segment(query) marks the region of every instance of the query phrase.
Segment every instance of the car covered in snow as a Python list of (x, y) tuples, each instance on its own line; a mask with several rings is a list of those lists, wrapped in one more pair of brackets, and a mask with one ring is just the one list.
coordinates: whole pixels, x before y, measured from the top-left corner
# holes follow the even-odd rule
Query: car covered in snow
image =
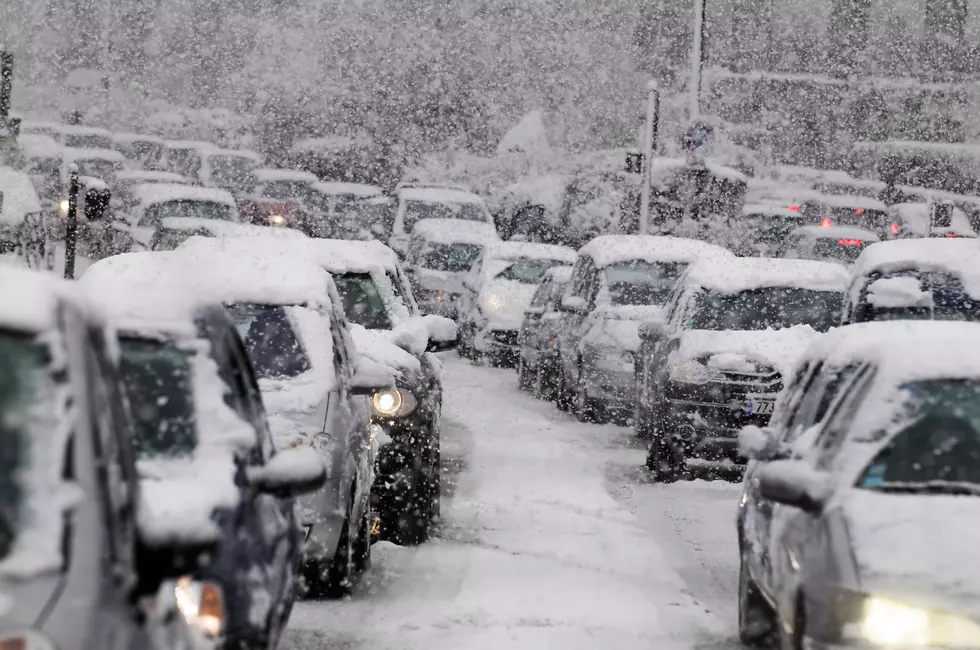
[(740, 256), (756, 256), (773, 257), (794, 230), (805, 225), (804, 218), (799, 211), (778, 205), (766, 204), (748, 204), (743, 206), (741, 215), (729, 228), (731, 240), (726, 243), (728, 248)]
[(112, 133), (112, 147), (121, 153), (129, 160), (141, 167), (149, 168), (155, 166), (162, 160), (165, 150), (165, 144), (163, 140), (155, 136), (133, 133)]
[(622, 418), (634, 410), (634, 362), (641, 343), (637, 333), (641, 322), (662, 317), (663, 307), (677, 280), (690, 264), (711, 258), (721, 264), (735, 256), (729, 250), (704, 242), (667, 236), (608, 235), (595, 238), (578, 251), (570, 284), (560, 303), (562, 314), (559, 326), (558, 406), (563, 410), (573, 410), (581, 420), (599, 421), (611, 416)]
[(810, 225), (831, 225), (853, 227), (874, 232), (881, 237), (887, 236), (890, 221), (885, 204), (877, 199), (863, 196), (823, 194), (815, 192), (807, 195), (800, 207), (800, 212)]
[(270, 199), (288, 199), (304, 201), (310, 197), (311, 186), (320, 180), (313, 174), (302, 170), (265, 168), (255, 168), (250, 172), (255, 182), (250, 191), (252, 196)]
[(112, 149), (85, 149), (64, 147), (62, 151), (62, 163), (60, 175), (63, 188), (67, 187), (70, 173), (69, 166), (73, 164), (77, 166), (80, 175), (96, 178), (111, 185), (114, 181), (117, 173), (124, 170), (126, 166), (126, 159), (122, 154)]
[(12, 257), (19, 258), (19, 263), (35, 269), (47, 268), (49, 257), (53, 252), (50, 240), (50, 225), (48, 215), (43, 211), (41, 201), (28, 174), (0, 166), (0, 260)]
[(737, 521), (740, 558), (738, 627), (741, 640), (754, 646), (772, 642), (782, 648), (980, 648), (980, 583), (971, 567), (978, 543), (976, 521), (980, 511), (980, 413), (980, 357), (975, 352), (980, 326), (969, 322), (871, 322), (843, 327), (823, 336), (801, 356), (779, 401), (769, 429), (748, 428), (740, 436), (740, 446), (752, 460), (744, 480)]
[(878, 243), (865, 249), (853, 266), (842, 318), (843, 324), (880, 320), (959, 320), (980, 321), (980, 242), (974, 239), (958, 238), (902, 239)]
[(518, 337), (525, 311), (546, 271), (555, 266), (571, 266), (576, 260), (575, 250), (557, 245), (507, 241), (489, 244), (478, 257), (462, 280), (463, 292), (458, 301), (458, 320), (460, 336), (460, 353), (476, 361), (484, 358), (492, 365), (516, 366), (519, 350)]
[(559, 374), (560, 360), (558, 349), (559, 339), (559, 328), (561, 316), (560, 303), (571, 278), (572, 267), (560, 266), (549, 269), (545, 274), (526, 310), (519, 335), (518, 382), (519, 389), (532, 391), (537, 397), (552, 399), (557, 388), (556, 378)]
[(416, 298), (423, 313), (439, 315), (454, 319), (458, 317), (457, 302), (464, 291), (462, 280), (488, 244), (500, 240), (494, 227), (486, 223), (444, 219), (423, 219), (413, 226), (405, 267), (412, 279)]
[(186, 177), (200, 180), (200, 174), (203, 164), (203, 157), (206, 152), (217, 149), (217, 145), (209, 142), (185, 140), (166, 141), (163, 158), (156, 166), (168, 171), (180, 174)]
[(359, 355), (350, 334), (340, 298), (328, 273), (301, 254), (264, 244), (263, 240), (242, 238), (225, 241), (193, 237), (174, 252), (181, 262), (188, 287), (226, 306), (243, 337), (245, 349), (257, 376), (276, 448), (309, 446), (321, 453), (328, 467), (326, 485), (314, 494), (300, 497), (301, 523), (306, 533), (303, 567), (307, 593), (334, 597), (348, 593), (370, 558), (371, 525), (369, 504), (373, 480), (375, 450), (370, 432), (371, 396), (392, 386), (393, 378), (385, 367)]
[(252, 188), (254, 180), (252, 176), (252, 171), (260, 167), (263, 162), (262, 156), (254, 151), (235, 149), (222, 149), (217, 147), (200, 150), (200, 167), (196, 176), (204, 185), (225, 190), (237, 196), (248, 193)]
[(121, 374), (135, 421), (134, 431), (141, 481), (159, 518), (173, 517), (169, 511), (183, 503), (189, 509), (177, 534), (193, 536), (214, 529), (224, 542), (211, 567), (192, 578), (220, 585), (227, 606), (208, 631), (227, 648), (264, 648), (279, 637), (292, 608), (304, 543), (294, 497), (317, 490), (327, 478), (322, 456), (309, 448), (276, 447), (272, 437), (257, 378), (231, 317), (214, 298), (195, 290), (188, 280), (199, 277), (203, 269), (192, 269), (174, 253), (141, 253), (120, 254), (97, 262), (88, 269), (79, 283), (87, 296), (106, 311), (118, 328)]
[(425, 219), (446, 219), (466, 221), (481, 222), (494, 228), (494, 221), (485, 202), (480, 196), (462, 188), (427, 185), (400, 185), (394, 193), (396, 202), (395, 213), (389, 235), (389, 245), (400, 255), (406, 255), (410, 241), (410, 235), (416, 223)]
[(329, 181), (313, 183), (313, 191), (305, 202), (306, 214), (305, 222), (300, 226), (310, 237), (353, 240), (386, 239), (390, 236), (391, 223), (390, 208), (391, 201), (378, 186), (362, 183)]
[(0, 454), (0, 489), (3, 505), (3, 524), (0, 528), (0, 586), (6, 598), (0, 617), (2, 643), (11, 648), (57, 648), (69, 650), (109, 647), (128, 649), (180, 647), (154, 644), (153, 626), (161, 622), (151, 605), (174, 581), (207, 569), (208, 557), (218, 548), (219, 532), (206, 529), (193, 536), (181, 536), (182, 518), (196, 505), (171, 501), (172, 510), (161, 513), (138, 481), (131, 422), (122, 390), (113, 335), (101, 314), (79, 296), (78, 289), (46, 275), (0, 266), (0, 389), (0, 428), (3, 450)]
[(968, 215), (962, 210), (950, 203), (933, 204), (921, 203), (900, 203), (889, 206), (888, 211), (891, 218), (891, 233), (894, 238), (923, 238), (927, 237), (946, 238), (977, 238), (977, 233), (972, 226)]
[(637, 358), (637, 406), (636, 425), (638, 436), (652, 440), (646, 464), (658, 480), (671, 481), (683, 475), (689, 461), (711, 467), (738, 460), (736, 434), (743, 425), (767, 425), (785, 378), (795, 360), (819, 334), (838, 324), (847, 280), (847, 269), (835, 263), (767, 258), (736, 258), (721, 262), (707, 261), (692, 266), (678, 282), (667, 306), (666, 319), (646, 323), (639, 329), (643, 344)]
[(234, 196), (224, 190), (171, 183), (150, 183), (133, 186), (129, 191), (131, 198), (130, 204), (118, 210), (113, 215), (119, 227), (127, 231), (134, 241), (134, 248), (150, 250), (161, 237), (161, 231), (179, 232), (180, 236), (187, 236), (216, 222), (231, 225), (239, 225), (240, 219)]
[(790, 232), (776, 253), (775, 257), (834, 262), (848, 264), (853, 263), (865, 248), (881, 240), (878, 234), (869, 230), (850, 226), (838, 226), (829, 224), (823, 225), (813, 225), (799, 227)]

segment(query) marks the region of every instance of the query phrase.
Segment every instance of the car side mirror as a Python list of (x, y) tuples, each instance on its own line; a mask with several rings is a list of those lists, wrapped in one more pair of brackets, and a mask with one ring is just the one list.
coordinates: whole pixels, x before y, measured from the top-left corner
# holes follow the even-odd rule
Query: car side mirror
[(370, 396), (377, 392), (394, 387), (394, 381), (386, 367), (363, 356), (358, 363), (350, 383), (349, 394), (357, 396)]
[(747, 425), (740, 430), (738, 436), (738, 450), (745, 457), (749, 459), (764, 462), (787, 459), (790, 455), (787, 448), (776, 440), (773, 430), (769, 427), (759, 427), (755, 425)]
[(584, 298), (577, 296), (566, 296), (561, 299), (560, 306), (561, 311), (568, 313), (586, 314), (588, 310), (587, 304)]
[(303, 445), (279, 451), (263, 466), (250, 467), (245, 470), (249, 485), (261, 492), (275, 495), (281, 498), (295, 497), (316, 491), (324, 485), (327, 477), (323, 456), (311, 447)]
[(427, 352), (442, 352), (457, 348), (459, 341), (458, 325), (452, 320), (443, 316), (433, 315), (428, 315), (421, 317), (424, 323), (428, 334)]
[(777, 460), (766, 465), (759, 474), (760, 492), (762, 497), (773, 502), (797, 508), (811, 514), (820, 514), (831, 492), (830, 478), (803, 461), (797, 460)]
[(638, 335), (641, 340), (653, 342), (658, 342), (666, 337), (666, 326), (664, 322), (660, 321), (648, 321), (640, 324), (638, 328)]

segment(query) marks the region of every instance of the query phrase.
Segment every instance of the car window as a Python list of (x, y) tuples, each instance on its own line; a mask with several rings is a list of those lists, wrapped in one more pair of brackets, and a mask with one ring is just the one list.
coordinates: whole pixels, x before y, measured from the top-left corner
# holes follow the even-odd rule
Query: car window
[(159, 226), (164, 218), (190, 218), (211, 220), (232, 221), (232, 210), (230, 206), (220, 203), (210, 201), (188, 200), (173, 200), (147, 206), (137, 225), (144, 227)]
[(641, 260), (633, 260), (605, 266), (602, 271), (603, 279), (613, 305), (662, 305), (668, 298), (678, 278), (686, 267), (686, 263), (651, 263)]
[(482, 249), (481, 245), (461, 243), (446, 244), (433, 242), (425, 244), (418, 250), (414, 262), (423, 267), (439, 271), (458, 273), (464, 272), (470, 268)]
[(792, 423), (799, 409), (807, 389), (814, 375), (820, 369), (820, 362), (809, 362), (801, 365), (795, 372), (792, 379), (786, 385), (781, 407), (776, 410), (770, 422), (770, 426), (776, 433), (778, 437), (783, 437), (789, 429), (788, 425)]
[(737, 292), (733, 294), (711, 291), (699, 294), (695, 308), (687, 325), (688, 329), (720, 331), (744, 331), (788, 328), (800, 325), (808, 325), (818, 331), (824, 332), (839, 323), (844, 294), (839, 291), (818, 291), (788, 287), (766, 287)]
[(570, 284), (570, 296), (586, 298), (587, 294), (587, 281), (594, 266), (590, 257), (580, 257), (575, 264)]
[(406, 200), (404, 205), (403, 228), (405, 232), (410, 232), (415, 223), (424, 219), (456, 219), (469, 221), (486, 222), (487, 218), (484, 208), (480, 204), (472, 203), (438, 202), (433, 202), (417, 200)]
[(223, 337), (236, 391), (241, 397), (249, 423), (256, 429), (257, 443), (249, 453), (249, 464), (261, 465), (271, 457), (274, 449), (259, 388), (245, 346), (235, 331), (229, 328)]
[(551, 277), (546, 277), (538, 287), (534, 294), (530, 303), (530, 306), (535, 307), (542, 307), (546, 305), (551, 294), (553, 285)]
[(265, 184), (262, 193), (262, 197), (276, 199), (294, 199), (304, 201), (308, 201), (312, 195), (313, 191), (308, 183), (300, 181), (271, 181)]
[(529, 258), (522, 258), (513, 261), (505, 268), (495, 275), (494, 279), (515, 281), (521, 284), (537, 285), (550, 268), (564, 264), (556, 260)]
[(343, 303), (345, 317), (348, 321), (362, 326), (368, 329), (390, 330), (393, 326), (387, 309), (377, 286), (372, 276), (368, 273), (347, 273), (334, 275), (334, 281), (338, 292)]
[(872, 387), (874, 379), (874, 369), (870, 366), (865, 366), (855, 375), (853, 383), (834, 400), (828, 412), (828, 418), (825, 425), (815, 440), (811, 451), (814, 462), (819, 469), (826, 470), (832, 469), (837, 454), (840, 450), (849, 432), (851, 422)]
[(227, 306), (229, 311), (242, 338), (257, 378), (286, 378), (295, 377), (311, 369), (311, 362), (283, 306), (239, 303)]

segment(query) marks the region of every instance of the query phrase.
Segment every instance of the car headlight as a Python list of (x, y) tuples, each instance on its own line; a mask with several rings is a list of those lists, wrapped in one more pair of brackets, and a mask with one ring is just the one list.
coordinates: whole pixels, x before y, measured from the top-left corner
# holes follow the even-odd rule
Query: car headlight
[(223, 592), (220, 586), (213, 582), (193, 580), (189, 577), (185, 576), (177, 580), (174, 587), (174, 594), (177, 607), (188, 624), (197, 628), (210, 638), (216, 638), (222, 631), (225, 614)]
[(849, 617), (853, 624), (845, 626), (844, 633), (846, 637), (884, 647), (921, 647), (974, 648), (980, 646), (980, 624), (964, 617), (905, 604), (883, 596), (848, 593), (848, 600), (859, 603), (858, 612), (852, 612)]
[(0, 650), (55, 650), (56, 648), (53, 642), (43, 635), (33, 630), (23, 630), (19, 632), (7, 632), (0, 635)]
[(372, 409), (375, 415), (384, 418), (396, 418), (408, 416), (415, 411), (418, 406), (418, 401), (414, 394), (407, 390), (395, 389), (387, 389), (374, 393), (372, 400)]
[(279, 214), (274, 214), (269, 216), (268, 220), (269, 220), (270, 225), (275, 226), (280, 226), (284, 225), (286, 220), (284, 216)]
[(61, 199), (58, 204), (58, 213), (59, 217), (63, 218), (67, 217), (68, 212), (70, 206), (69, 201), (66, 197), (66, 199)]
[(712, 370), (697, 360), (691, 359), (670, 366), (669, 375), (669, 379), (674, 382), (697, 384), (704, 384), (717, 379), (723, 376), (719, 372)]

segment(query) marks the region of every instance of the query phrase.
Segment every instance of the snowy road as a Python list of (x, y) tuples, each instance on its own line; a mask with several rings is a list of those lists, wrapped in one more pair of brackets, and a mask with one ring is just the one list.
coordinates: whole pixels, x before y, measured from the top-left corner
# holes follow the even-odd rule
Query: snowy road
[(648, 485), (640, 468), (644, 454), (624, 428), (580, 424), (546, 404), (517, 391), (514, 372), (474, 367), (451, 355), (446, 357), (443, 455), (450, 471), (444, 470), (444, 526), (436, 539), (419, 548), (401, 548), (385, 543), (374, 546), (374, 565), (352, 599), (344, 602), (299, 602), (282, 646), (286, 650), (330, 648), (491, 650), (499, 648), (630, 649), (738, 648), (734, 635), (734, 593), (736, 566), (733, 519), (738, 490), (734, 484), (701, 481), (670, 486)]

